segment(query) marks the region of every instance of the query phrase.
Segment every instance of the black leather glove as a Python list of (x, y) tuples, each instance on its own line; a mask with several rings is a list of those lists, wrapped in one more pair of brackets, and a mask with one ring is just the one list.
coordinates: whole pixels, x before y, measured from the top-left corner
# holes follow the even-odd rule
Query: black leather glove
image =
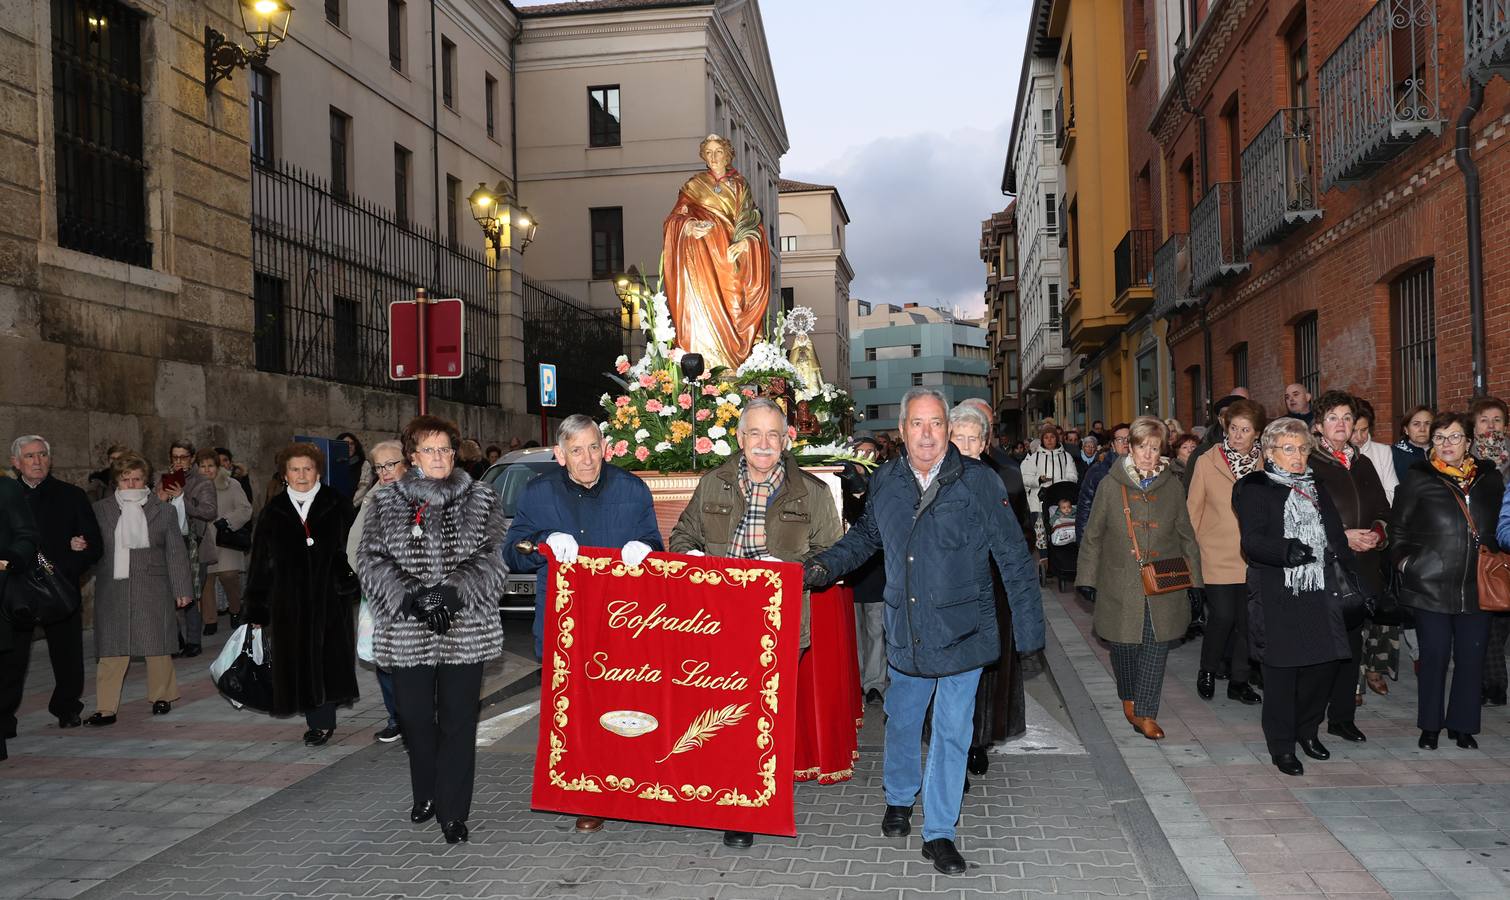
[(1290, 539), (1286, 551), (1285, 567), (1290, 568), (1295, 567), (1316, 561), (1316, 557), (1309, 546), (1297, 539)]
[(1206, 593), (1204, 588), (1199, 588), (1193, 587), (1187, 590), (1187, 594), (1190, 607), (1193, 616), (1199, 614), (1204, 608)]
[(808, 560), (803, 563), (803, 588), (808, 589), (820, 589), (828, 586), (835, 579), (825, 566), (815, 561)]
[(441, 636), (447, 633), (453, 621), (453, 612), (460, 610), (460, 595), (455, 587), (443, 584), (417, 591), (406, 599), (405, 612), (412, 617), (424, 623), (431, 632)]
[(1077, 588), (1078, 593), (1089, 603), (1094, 604), (1096, 600), (1096, 588), (1088, 586), (1082, 586)]
[(1047, 665), (1043, 650), (1039, 649), (1020, 654), (1021, 671), (1024, 679), (1030, 680), (1039, 676), (1047, 669)]

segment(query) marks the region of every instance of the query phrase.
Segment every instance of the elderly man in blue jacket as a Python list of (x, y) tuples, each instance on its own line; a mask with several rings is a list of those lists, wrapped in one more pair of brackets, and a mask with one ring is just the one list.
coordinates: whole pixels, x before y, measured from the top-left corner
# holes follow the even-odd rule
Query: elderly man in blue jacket
[[(948, 440), (948, 405), (940, 391), (917, 387), (903, 396), (900, 425), (906, 455), (883, 465), (872, 477), (864, 515), (836, 546), (807, 560), (804, 581), (811, 586), (822, 586), (860, 566), (877, 550), (885, 551), (885, 630), (891, 687), (884, 700), (887, 717), (883, 776), (886, 801), (881, 830), (888, 838), (908, 835), (914, 801), (921, 789), (924, 805), (923, 854), (943, 874), (962, 874), (967, 867), (954, 842), (962, 799), (976, 691), (982, 667), (997, 660), (1001, 652), (990, 568), (994, 558), (1008, 594), (1017, 648), (1022, 654), (1037, 652), (1044, 644), (1044, 624), (1037, 572), (1001, 480), (984, 463), (963, 458)], [(920, 747), (923, 721), (931, 699), (933, 711), (928, 770), (923, 773)]]

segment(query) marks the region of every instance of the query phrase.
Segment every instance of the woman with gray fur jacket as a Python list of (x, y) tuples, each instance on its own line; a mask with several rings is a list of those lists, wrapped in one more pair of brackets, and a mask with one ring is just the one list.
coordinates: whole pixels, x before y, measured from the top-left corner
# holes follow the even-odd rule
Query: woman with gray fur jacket
[(455, 423), (424, 415), (410, 421), (401, 438), (412, 468), (401, 480), (372, 492), (358, 552), (359, 576), (375, 620), (373, 662), (392, 674), (399, 724), (408, 748), (413, 800), (411, 821), (417, 824), (437, 817), (448, 844), (466, 840), (475, 765), (475, 735), (484, 662), (501, 655), (503, 638), (498, 609), (507, 571), (499, 549), (506, 532), (504, 513), (496, 493), (454, 465), (459, 433)]

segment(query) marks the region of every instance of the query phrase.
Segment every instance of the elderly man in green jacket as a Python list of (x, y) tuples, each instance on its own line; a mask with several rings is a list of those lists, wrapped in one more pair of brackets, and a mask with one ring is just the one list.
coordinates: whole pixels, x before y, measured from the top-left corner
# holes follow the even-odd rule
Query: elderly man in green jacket
[[(787, 415), (771, 400), (756, 397), (745, 403), (736, 434), (742, 453), (703, 476), (669, 538), (669, 552), (749, 559), (772, 559), (797, 563), (837, 542), (843, 533), (837, 504), (825, 483), (804, 471), (788, 450)], [(809, 647), (809, 594), (803, 593), (800, 647)], [(746, 832), (725, 832), (724, 844), (737, 848), (751, 847), (753, 835)]]

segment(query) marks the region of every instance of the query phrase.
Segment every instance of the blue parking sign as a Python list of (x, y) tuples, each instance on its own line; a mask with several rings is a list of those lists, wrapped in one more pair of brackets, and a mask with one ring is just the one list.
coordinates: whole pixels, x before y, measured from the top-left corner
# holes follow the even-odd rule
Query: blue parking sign
[(556, 366), (552, 364), (540, 363), (539, 368), (540, 402), (541, 407), (556, 407), (558, 394)]

